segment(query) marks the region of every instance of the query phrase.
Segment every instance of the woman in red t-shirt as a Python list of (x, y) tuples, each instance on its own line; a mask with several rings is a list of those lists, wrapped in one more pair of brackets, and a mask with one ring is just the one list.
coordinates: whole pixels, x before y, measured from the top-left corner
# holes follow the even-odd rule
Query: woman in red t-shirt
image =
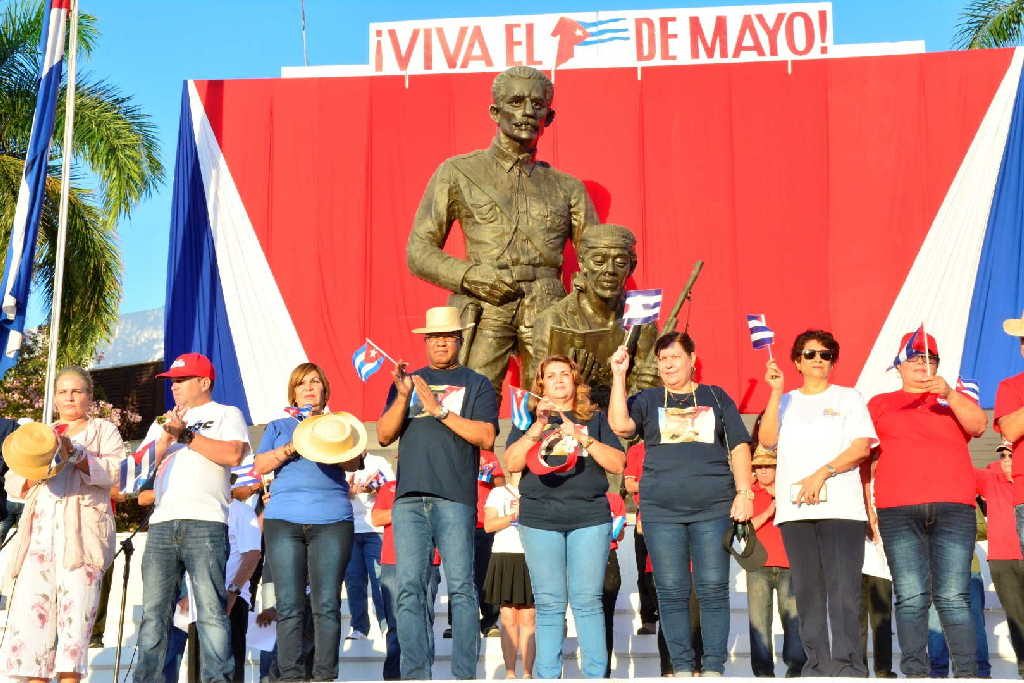
[(967, 443), (984, 432), (988, 420), (976, 400), (954, 389), (937, 373), (939, 353), (934, 339), (920, 330), (903, 336), (895, 363), (902, 381), (902, 389), (873, 397), (867, 404), (879, 439), (872, 466), (876, 513), (868, 512), (871, 525), (880, 532), (894, 584), (897, 629), (901, 650), (901, 670), (905, 676), (928, 676), (929, 663), (926, 651), (928, 608), (934, 602), (947, 640), (956, 678), (977, 676), (974, 627), (968, 600), (971, 562), (976, 534), (974, 473)]

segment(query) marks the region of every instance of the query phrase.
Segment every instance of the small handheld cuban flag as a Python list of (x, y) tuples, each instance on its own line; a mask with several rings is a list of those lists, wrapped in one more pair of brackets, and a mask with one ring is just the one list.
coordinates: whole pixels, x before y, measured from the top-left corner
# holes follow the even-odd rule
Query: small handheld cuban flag
[(144, 444), (134, 453), (123, 460), (120, 467), (119, 488), (122, 493), (129, 494), (134, 494), (138, 493), (143, 484), (153, 475), (153, 464), (156, 442), (151, 441)]
[(254, 461), (250, 458), (249, 461), (231, 468), (231, 474), (235, 477), (234, 481), (231, 485), (232, 490), (242, 487), (255, 485), (261, 483), (259, 474), (254, 472)]
[(903, 363), (914, 357), (923, 353), (915, 347), (919, 344), (919, 339), (926, 339), (924, 329), (923, 323), (908, 339), (903, 348), (901, 348), (894, 360), (890, 369), (896, 368)]
[(383, 472), (382, 473), (379, 469), (374, 475), (365, 482), (366, 488), (371, 491), (377, 491), (387, 483), (387, 479)]
[(517, 387), (510, 386), (512, 421), (515, 427), (524, 432), (529, 428), (533, 421), (533, 417), (528, 408), (528, 402), (531, 392)]
[(367, 339), (353, 354), (352, 359), (353, 365), (361, 380), (365, 382), (382, 367), (385, 357), (378, 347)]
[[(955, 391), (966, 396), (975, 402), (980, 404), (980, 385), (976, 380), (963, 378), (958, 376), (955, 387)], [(948, 405), (948, 401), (940, 398), (936, 401), (941, 405)]]
[(308, 417), (312, 414), (313, 408), (312, 404), (307, 404), (301, 407), (289, 406), (284, 408), (285, 413), (294, 418), (300, 422)]
[(764, 314), (747, 314), (746, 317), (753, 349), (759, 349), (768, 347), (771, 354), (771, 346), (774, 342), (775, 334), (766, 324), (766, 319)]
[(629, 329), (635, 325), (648, 324), (657, 321), (660, 314), (662, 299), (662, 289), (646, 289), (644, 290), (631, 290), (626, 292), (623, 318), (621, 324), (625, 329)]

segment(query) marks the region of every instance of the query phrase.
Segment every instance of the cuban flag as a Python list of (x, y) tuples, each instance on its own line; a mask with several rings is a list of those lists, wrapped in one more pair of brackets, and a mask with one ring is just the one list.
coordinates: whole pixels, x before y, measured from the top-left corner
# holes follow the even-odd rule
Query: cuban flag
[(659, 318), (663, 295), (661, 289), (646, 289), (644, 290), (631, 290), (626, 292), (622, 326), (627, 329), (635, 325), (653, 323)]
[(896, 368), (903, 363), (916, 356), (924, 354), (916, 347), (920, 344), (919, 340), (926, 339), (924, 327), (922, 323), (916, 331), (909, 337), (903, 348), (901, 348), (894, 360), (890, 369)]
[(533, 421), (533, 417), (528, 407), (528, 403), (531, 393), (524, 389), (512, 386), (508, 389), (510, 391), (512, 419), (513, 425), (520, 430), (525, 432), (531, 425)]
[(54, 127), (55, 113), (63, 72), (64, 45), (71, 0), (48, 0), (48, 10), (43, 15), (40, 49), (43, 55), (39, 84), (28, 149), (18, 195), (2, 279), (2, 303), (0, 307), (0, 379), (17, 361), (22, 343), (40, 219), (45, 193), (50, 146)]
[(259, 484), (260, 482), (260, 475), (254, 472), (254, 462), (250, 457), (248, 462), (244, 462), (237, 466), (231, 467), (231, 474), (235, 476), (235, 481), (231, 484), (232, 489)]
[(955, 390), (972, 399), (975, 403), (980, 403), (980, 384), (975, 380), (958, 377)]
[(367, 340), (352, 354), (352, 362), (355, 369), (361, 380), (365, 382), (382, 367), (384, 361), (384, 357), (378, 348)]
[(747, 314), (746, 316), (752, 347), (758, 349), (770, 346), (774, 343), (775, 333), (766, 324), (765, 314)]
[(138, 493), (143, 484), (155, 474), (153, 470), (156, 442), (150, 441), (145, 443), (134, 453), (123, 460), (120, 465), (119, 489), (122, 493), (131, 494)]

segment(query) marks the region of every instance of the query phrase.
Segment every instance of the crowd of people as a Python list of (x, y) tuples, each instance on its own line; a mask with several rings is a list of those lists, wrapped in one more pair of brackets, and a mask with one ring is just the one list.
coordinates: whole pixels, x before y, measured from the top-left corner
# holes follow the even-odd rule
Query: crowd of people
[[(572, 608), (583, 677), (611, 676), (612, 626), (621, 578), (616, 552), (627, 513), (622, 493), (635, 502), (640, 634), (657, 635), (664, 675), (716, 677), (724, 675), (730, 626), (729, 581), (733, 554), (746, 571), (752, 675), (775, 676), (773, 610), (783, 626), (782, 666), (786, 676), (868, 676), (868, 625), (874, 633), (874, 676), (893, 677), (892, 622), (895, 616), (903, 676), (924, 678), (951, 663), (954, 677), (988, 676), (984, 618), (972, 588), (972, 559), (979, 532), (988, 540), (988, 561), (1019, 664), (1024, 655), (1024, 373), (1003, 381), (997, 393), (994, 426), (1005, 438), (996, 463), (974, 469), (967, 444), (987, 429), (987, 417), (975, 399), (940, 376), (937, 340), (918, 331), (901, 339), (896, 365), (902, 387), (866, 401), (855, 389), (831, 384), (841, 345), (827, 330), (809, 330), (795, 337), (788, 362), (769, 360), (764, 375), (770, 398), (751, 435), (730, 395), (696, 374), (697, 344), (688, 332), (670, 331), (658, 338), (653, 351), (661, 386), (628, 395), (629, 350), (623, 345), (608, 360), (612, 382), (607, 408), (596, 406), (575, 362), (560, 354), (547, 357), (535, 368), (529, 424), (518, 421), (497, 458), (498, 398), (490, 380), (458, 363), (464, 325), (453, 307), (431, 308), (421, 329), (428, 364), (412, 372), (399, 361), (376, 431), (382, 447), (397, 442), (397, 474), (388, 459), (368, 453), (366, 427), (350, 413), (329, 410), (331, 383), (321, 367), (303, 362), (290, 374), (283, 416), (269, 423), (253, 453), (241, 410), (212, 400), (216, 371), (205, 355), (183, 354), (160, 377), (170, 382), (175, 406), (151, 426), (141, 448), (152, 456), (153, 474), (138, 503), (152, 506), (142, 564), (143, 606), (133, 677), (138, 681), (176, 680), (186, 641), (202, 681), (242, 680), (250, 611), (260, 626), (274, 625), (277, 645), (261, 657), (261, 675), (270, 680), (333, 680), (339, 676), (339, 643), (368, 638), (374, 626), (386, 639), (383, 679), (428, 679), (434, 662), (435, 602), (443, 566), (448, 589), (452, 676), (477, 678), (481, 637), (499, 636), (507, 677), (562, 677), (567, 608)], [(86, 674), (88, 648), (115, 542), (111, 503), (126, 450), (115, 426), (87, 413), (94, 389), (88, 371), (67, 367), (55, 379), (56, 424), (4, 424), (5, 487), (21, 517), (7, 553), (8, 620), (0, 644), (0, 670), (24, 679), (74, 681)], [(1004, 329), (1024, 346), (1024, 319), (1010, 319)], [(342, 632), (342, 585), (349, 599), (350, 631)], [(785, 391), (789, 371), (799, 376), (799, 387)], [(253, 478), (236, 478), (244, 462)]]

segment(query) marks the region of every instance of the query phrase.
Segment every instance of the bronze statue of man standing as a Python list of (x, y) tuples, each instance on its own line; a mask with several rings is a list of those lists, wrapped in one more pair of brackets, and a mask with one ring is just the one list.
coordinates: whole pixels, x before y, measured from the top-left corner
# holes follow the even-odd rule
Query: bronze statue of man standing
[[(544, 129), (554, 120), (553, 85), (545, 75), (530, 66), (509, 68), (494, 79), (489, 114), (499, 129), (490, 147), (444, 160), (432, 176), (418, 208), (407, 244), (407, 263), (414, 275), (452, 291), (449, 303), (459, 308), (464, 324), (476, 323), (475, 333), (462, 352), (464, 364), (489, 378), (498, 393), (512, 353), (519, 357), (526, 379), (532, 374), (533, 323), (536, 315), (566, 295), (560, 278), (565, 240), (578, 241), (587, 227), (597, 222), (594, 209), (582, 182), (536, 159), (537, 143)], [(465, 237), (466, 259), (457, 258), (442, 251), (452, 225), (458, 219)]]

